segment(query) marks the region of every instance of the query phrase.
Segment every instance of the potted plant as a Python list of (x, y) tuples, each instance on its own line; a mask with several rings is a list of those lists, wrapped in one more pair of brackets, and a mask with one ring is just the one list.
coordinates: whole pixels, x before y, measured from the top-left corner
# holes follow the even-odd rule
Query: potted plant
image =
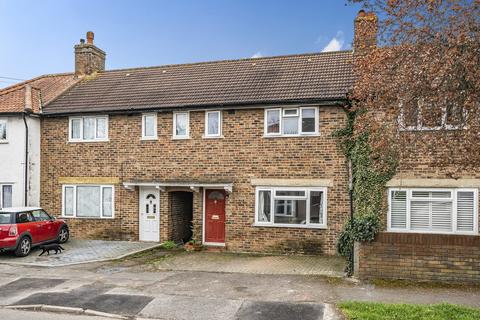
[(192, 232), (192, 236), (191, 240), (186, 243), (185, 246), (185, 250), (188, 251), (201, 251), (203, 247), (201, 243), (196, 241), (195, 230), (192, 222), (192, 226), (191, 228)]

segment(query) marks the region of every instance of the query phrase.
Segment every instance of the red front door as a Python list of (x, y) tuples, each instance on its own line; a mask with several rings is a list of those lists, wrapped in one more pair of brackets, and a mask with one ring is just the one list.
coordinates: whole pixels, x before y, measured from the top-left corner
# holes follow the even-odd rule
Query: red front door
[(214, 243), (225, 243), (225, 195), (226, 195), (224, 190), (206, 190), (205, 203), (205, 242)]

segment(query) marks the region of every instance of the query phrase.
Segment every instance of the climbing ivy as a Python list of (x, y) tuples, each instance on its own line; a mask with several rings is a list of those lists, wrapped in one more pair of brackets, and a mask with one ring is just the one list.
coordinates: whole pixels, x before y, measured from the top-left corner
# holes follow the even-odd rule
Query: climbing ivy
[(372, 152), (369, 141), (370, 133), (365, 131), (359, 133), (355, 131), (355, 122), (361, 111), (348, 111), (348, 119), (346, 127), (335, 132), (334, 136), (339, 139), (340, 144), (347, 158), (351, 161), (352, 171), (354, 218), (347, 221), (339, 237), (337, 244), (337, 252), (348, 260), (346, 271), (351, 276), (353, 272), (353, 250), (354, 242), (364, 242), (374, 240), (375, 234), (381, 229), (381, 213), (384, 212), (384, 192), (386, 182), (392, 178), (395, 173), (398, 161), (396, 155), (392, 152), (386, 151), (380, 159), (375, 159), (375, 161), (383, 161), (382, 166), (373, 165)]

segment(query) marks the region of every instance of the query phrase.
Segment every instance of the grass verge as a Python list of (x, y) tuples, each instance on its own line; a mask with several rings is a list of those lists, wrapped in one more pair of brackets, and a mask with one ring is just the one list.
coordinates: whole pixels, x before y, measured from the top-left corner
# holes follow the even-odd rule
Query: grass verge
[(376, 303), (354, 302), (342, 302), (337, 305), (348, 320), (415, 320), (419, 319), (426, 320), (476, 320), (480, 319), (480, 309), (476, 309), (462, 306), (443, 303), (443, 304), (426, 305), (406, 304), (390, 304)]

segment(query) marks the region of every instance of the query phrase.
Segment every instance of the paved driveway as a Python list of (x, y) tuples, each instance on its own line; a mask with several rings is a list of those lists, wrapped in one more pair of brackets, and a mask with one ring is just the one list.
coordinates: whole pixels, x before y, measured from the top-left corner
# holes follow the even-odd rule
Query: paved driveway
[(35, 266), (55, 267), (79, 264), (93, 262), (97, 262), (118, 259), (159, 246), (159, 243), (119, 241), (85, 240), (77, 240), (73, 239), (61, 246), (65, 249), (62, 253), (56, 254), (52, 252), (48, 255), (39, 256), (42, 250), (35, 249), (26, 257), (16, 257), (11, 253), (0, 253), (0, 263)]

